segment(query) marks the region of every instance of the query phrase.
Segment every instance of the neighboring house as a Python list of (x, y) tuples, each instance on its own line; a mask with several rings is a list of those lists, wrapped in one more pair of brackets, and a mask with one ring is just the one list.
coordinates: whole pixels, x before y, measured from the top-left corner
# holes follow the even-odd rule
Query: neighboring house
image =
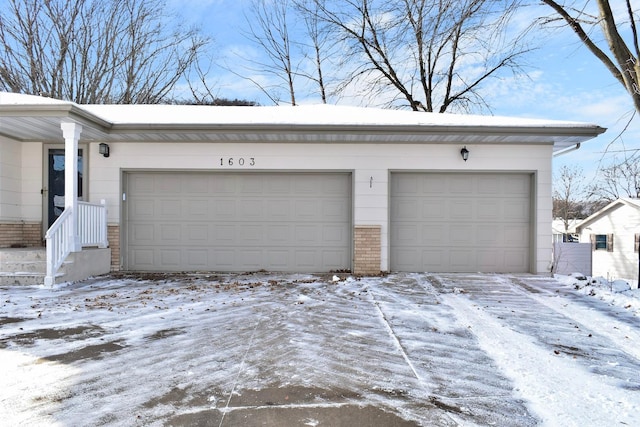
[(570, 219), (568, 222), (568, 229), (565, 229), (565, 225), (564, 220), (560, 218), (557, 218), (552, 221), (553, 242), (579, 242), (579, 237), (576, 231), (576, 225), (583, 220), (575, 219)]
[[(112, 270), (135, 271), (247, 271), (322, 272), (346, 270), (364, 274), (383, 271), (432, 272), (549, 272), (552, 248), (551, 219), (552, 156), (599, 135), (605, 129), (590, 124), (559, 121), (412, 112), (323, 105), (288, 107), (226, 107), (170, 105), (81, 105), (39, 97), (0, 93), (0, 247), (15, 244), (39, 245), (47, 229), (62, 212), (81, 227), (84, 221), (77, 200), (106, 204)], [(71, 232), (71, 251), (79, 251), (81, 238)]]
[(576, 228), (580, 236), (580, 241), (584, 243), (590, 243), (592, 252), (592, 275), (601, 276), (612, 280), (616, 279), (637, 280), (639, 260), (638, 247), (640, 236), (640, 199), (620, 198), (582, 221)]

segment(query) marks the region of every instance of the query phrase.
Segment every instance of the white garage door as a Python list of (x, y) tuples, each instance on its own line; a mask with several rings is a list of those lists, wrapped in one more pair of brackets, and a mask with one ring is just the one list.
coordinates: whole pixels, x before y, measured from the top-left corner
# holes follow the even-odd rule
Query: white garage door
[(126, 174), (126, 185), (124, 252), (125, 269), (133, 271), (219, 271), (238, 272), (261, 270), (295, 272), (322, 272), (351, 268), (351, 174), (295, 173), (208, 173), (132, 172)]
[(530, 272), (531, 174), (392, 173), (391, 178), (391, 267), (392, 271), (431, 272)]

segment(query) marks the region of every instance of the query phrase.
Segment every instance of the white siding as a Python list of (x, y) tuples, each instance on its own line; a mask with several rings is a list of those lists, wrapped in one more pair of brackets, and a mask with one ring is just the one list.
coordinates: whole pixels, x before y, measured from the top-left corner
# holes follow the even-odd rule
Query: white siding
[(580, 242), (590, 242), (590, 234), (613, 234), (613, 253), (602, 250), (593, 251), (592, 258), (592, 275), (599, 276), (611, 279), (617, 279), (638, 280), (638, 253), (634, 251), (634, 233), (640, 233), (640, 210), (621, 203), (605, 214), (588, 225), (581, 230)]
[(42, 216), (42, 205), (44, 198), (41, 192), (43, 185), (43, 147), (41, 143), (22, 143), (22, 157), (23, 159), (21, 171), (22, 183), (22, 216), (25, 221), (40, 221)]
[(22, 197), (21, 176), (22, 157), (21, 150), (21, 144), (14, 141), (10, 141), (0, 137), (0, 220), (5, 221), (18, 221), (22, 219), (21, 212)]
[[(378, 144), (309, 144), (283, 143), (279, 144), (243, 143), (224, 144), (186, 143), (182, 144), (154, 143), (128, 143), (111, 144), (111, 155), (108, 159), (98, 155), (98, 143), (92, 143), (89, 150), (90, 160), (90, 201), (107, 200), (110, 224), (118, 224), (120, 220), (121, 170), (242, 170), (253, 171), (270, 170), (293, 171), (354, 171), (354, 192), (353, 225), (380, 225), (382, 239), (381, 270), (389, 270), (389, 175), (391, 171), (496, 171), (525, 172), (533, 174), (533, 208), (536, 212), (533, 234), (532, 273), (548, 273), (551, 263), (551, 164), (552, 146), (468, 145), (470, 156), (468, 162), (463, 162), (460, 155), (461, 145)], [(233, 164), (229, 166), (226, 160), (231, 158), (255, 159), (255, 166)], [(224, 165), (220, 165), (221, 157)]]

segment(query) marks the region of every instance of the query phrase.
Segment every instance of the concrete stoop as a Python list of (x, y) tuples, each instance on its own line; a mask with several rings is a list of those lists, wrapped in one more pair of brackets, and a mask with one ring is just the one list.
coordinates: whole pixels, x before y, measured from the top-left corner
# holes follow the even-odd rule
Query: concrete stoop
[[(0, 286), (18, 286), (43, 285), (46, 274), (46, 248), (11, 248), (9, 249), (0, 249)], [(55, 283), (83, 280), (91, 276), (108, 273), (110, 269), (110, 249), (95, 249), (91, 248), (77, 253), (71, 253), (60, 267), (55, 276)]]

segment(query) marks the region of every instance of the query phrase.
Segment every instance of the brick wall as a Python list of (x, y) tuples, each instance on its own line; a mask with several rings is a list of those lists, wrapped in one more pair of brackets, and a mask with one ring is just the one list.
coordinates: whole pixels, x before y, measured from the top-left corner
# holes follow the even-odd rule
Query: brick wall
[(0, 248), (19, 247), (43, 247), (42, 232), (42, 224), (39, 222), (30, 223), (18, 222), (13, 223), (0, 223)]
[(380, 273), (381, 257), (381, 226), (355, 226), (354, 231), (354, 274), (361, 275), (376, 275)]
[(108, 231), (107, 229), (109, 245), (111, 249), (111, 271), (120, 271), (120, 236), (119, 225), (108, 225)]

